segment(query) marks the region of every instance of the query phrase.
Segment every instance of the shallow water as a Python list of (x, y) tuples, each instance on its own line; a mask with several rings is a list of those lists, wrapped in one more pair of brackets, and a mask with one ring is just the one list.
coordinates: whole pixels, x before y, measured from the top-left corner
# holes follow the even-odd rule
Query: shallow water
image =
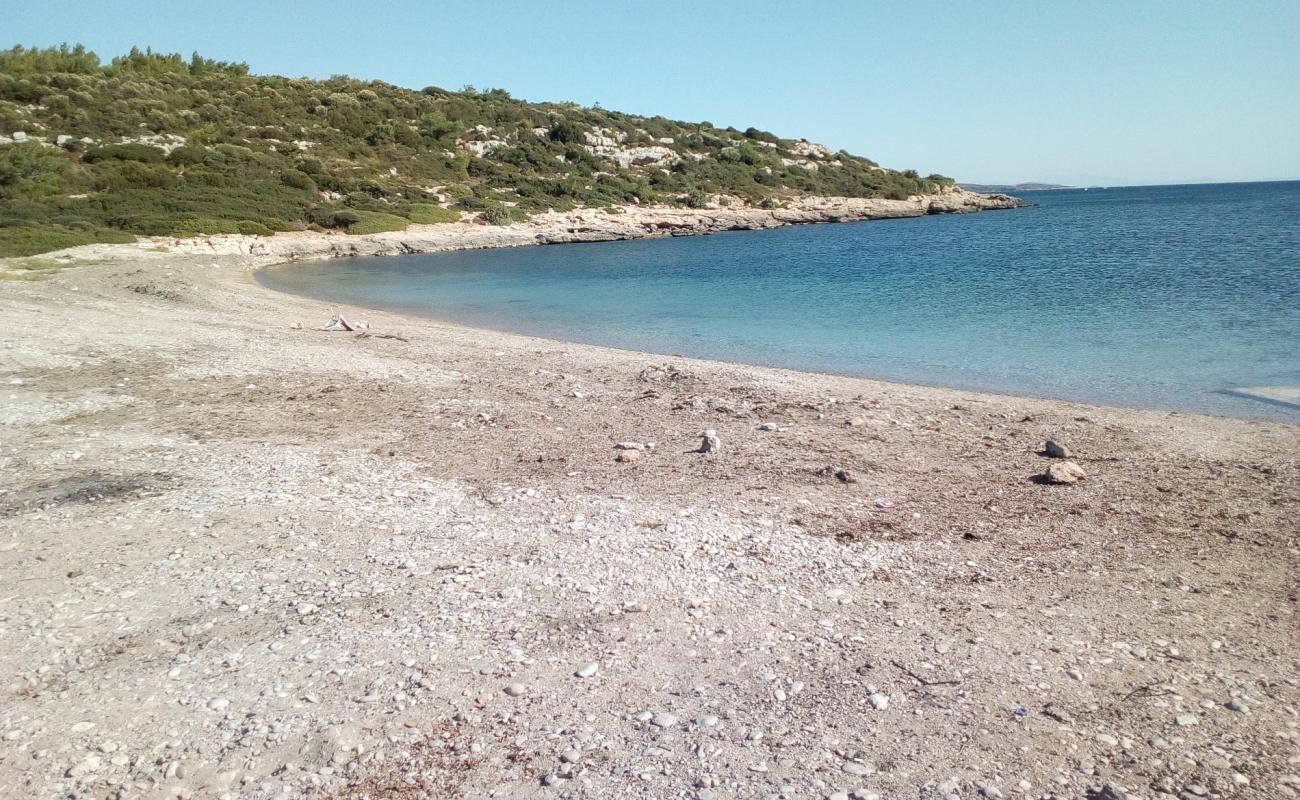
[(1300, 386), (1300, 182), (1052, 191), (1026, 194), (1037, 208), (966, 215), (798, 227), (697, 237), (324, 261), (271, 268), (259, 276), (271, 288), (328, 300), (413, 313), (477, 326), (602, 345), (928, 384), (1140, 407), (1300, 420), (1300, 409), (1228, 394), (1239, 386)]

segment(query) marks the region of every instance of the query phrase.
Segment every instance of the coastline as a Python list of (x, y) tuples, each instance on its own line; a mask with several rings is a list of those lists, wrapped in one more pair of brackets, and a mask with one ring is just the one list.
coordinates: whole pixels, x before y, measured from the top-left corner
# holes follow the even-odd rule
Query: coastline
[[(155, 242), (69, 256), (87, 263), (38, 282), (0, 282), (11, 330), (0, 353), (3, 411), (0, 584), (19, 587), (0, 604), (0, 680), (8, 707), (0, 750), (0, 794), (48, 796), (132, 789), (144, 795), (398, 797), (411, 786), (437, 796), (673, 797), (706, 791), (821, 797), (835, 793), (1080, 794), (1100, 785), (1146, 798), (1146, 786), (1239, 785), (1269, 792), (1287, 781), (1289, 745), (1277, 736), (1300, 698), (1293, 590), (1300, 426), (1113, 408), (637, 353), (501, 333), (348, 306), (336, 309), (371, 326), (354, 333), (317, 331), (337, 307), (257, 284), (253, 270), (285, 259), (355, 255), (346, 239), (256, 253), (243, 237), (158, 250)], [(1089, 477), (1073, 487), (1039, 483), (1046, 438), (1065, 442)], [(351, 238), (363, 251), (445, 246), (449, 231)], [(553, 224), (543, 230), (482, 229), (497, 243), (605, 233)], [(1194, 758), (1165, 760), (1160, 742), (1172, 737)], [(722, 450), (698, 454), (703, 429), (717, 430)], [(1228, 736), (1235, 744), (1225, 767), (1213, 749)]]
[[(119, 258), (130, 254), (177, 253), (192, 255), (249, 256), (267, 260), (261, 266), (283, 261), (568, 243), (601, 242), (673, 236), (705, 235), (723, 231), (754, 230), (792, 225), (863, 221), (1023, 208), (1021, 200), (1003, 195), (983, 195), (954, 188), (938, 194), (917, 196), (904, 200), (819, 197), (798, 198), (779, 209), (736, 208), (686, 209), (674, 207), (624, 205), (613, 214), (604, 209), (580, 209), (569, 212), (549, 212), (533, 216), (526, 222), (495, 226), (474, 220), (433, 225), (412, 224), (404, 231), (352, 236), (338, 231), (281, 233), (271, 236), (217, 235), (188, 238), (144, 237), (131, 244), (89, 244), (32, 257), (70, 262)], [(6, 261), (22, 261), (27, 259), (0, 259), (0, 272)]]

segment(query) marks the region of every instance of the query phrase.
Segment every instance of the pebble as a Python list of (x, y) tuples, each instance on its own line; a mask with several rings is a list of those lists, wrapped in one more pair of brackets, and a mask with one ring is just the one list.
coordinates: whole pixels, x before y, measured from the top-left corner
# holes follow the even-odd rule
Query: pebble
[(876, 771), (874, 766), (855, 761), (847, 761), (842, 766), (842, 771), (848, 774), (859, 776), (864, 776), (872, 774)]
[(773, 422), (766, 422), (758, 425), (758, 430), (763, 431), (778, 431), (778, 425)]
[(230, 701), (227, 698), (212, 698), (207, 704), (207, 708), (214, 711), (221, 711), (226, 709), (230, 705)]
[(599, 669), (599, 665), (595, 662), (591, 662), (584, 665), (577, 670), (575, 674), (577, 677), (584, 678), (589, 678), (595, 675)]
[(1247, 713), (1249, 712), (1249, 707), (1243, 702), (1235, 698), (1226, 702), (1226, 708), (1234, 712)]
[(1098, 734), (1095, 738), (1097, 742), (1106, 746), (1111, 747), (1117, 746), (1119, 742), (1116, 736), (1108, 734)]
[(1071, 457), (1071, 452), (1067, 447), (1053, 440), (1047, 440), (1044, 447), (1044, 451), (1048, 457), (1063, 459)]
[(521, 683), (510, 683), (505, 686), (503, 690), (506, 695), (513, 697), (518, 697), (524, 694), (526, 690), (525, 686)]
[(89, 755), (80, 762), (67, 770), (66, 775), (69, 777), (78, 777), (85, 774), (96, 772), (102, 765), (102, 760), (97, 756), (93, 755)]
[(570, 764), (578, 763), (581, 759), (581, 753), (576, 750), (568, 750), (561, 754), (560, 759), (563, 763)]
[(80, 733), (88, 731), (95, 727), (95, 723), (87, 721), (83, 721), (73, 724), (70, 728), (70, 733)]
[(1198, 724), (1198, 719), (1195, 714), (1187, 713), (1176, 716), (1175, 722), (1178, 726), (1183, 727), (1193, 726)]
[(1050, 464), (1042, 477), (1046, 483), (1062, 485), (1074, 484), (1087, 478), (1087, 473), (1076, 463), (1071, 461)]
[(639, 461), (641, 457), (640, 451), (634, 450), (621, 450), (616, 456), (615, 461), (622, 463), (633, 463)]
[(887, 708), (889, 704), (889, 697), (885, 694), (877, 692), (870, 695), (868, 701), (873, 708), (879, 710), (883, 710)]
[(654, 716), (651, 720), (651, 724), (659, 728), (668, 728), (676, 724), (677, 718), (672, 714), (665, 711)]

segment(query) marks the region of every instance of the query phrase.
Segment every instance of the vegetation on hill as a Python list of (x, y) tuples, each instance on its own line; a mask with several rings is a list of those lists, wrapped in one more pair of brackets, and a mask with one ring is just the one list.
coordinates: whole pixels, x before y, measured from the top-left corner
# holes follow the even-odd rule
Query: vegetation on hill
[(133, 235), (260, 234), (313, 227), (365, 233), (457, 220), (464, 211), (497, 225), (545, 210), (647, 203), (701, 207), (720, 200), (774, 207), (794, 195), (901, 198), (951, 184), (951, 179), (883, 169), (870, 160), (751, 128), (741, 131), (565, 104), (517, 101), (502, 89), (450, 91), (431, 86), (418, 91), (342, 76), (316, 80), (250, 75), (247, 65), (134, 50), (105, 64), (82, 46), (0, 51), (0, 256), (28, 255), (88, 242), (130, 240)]

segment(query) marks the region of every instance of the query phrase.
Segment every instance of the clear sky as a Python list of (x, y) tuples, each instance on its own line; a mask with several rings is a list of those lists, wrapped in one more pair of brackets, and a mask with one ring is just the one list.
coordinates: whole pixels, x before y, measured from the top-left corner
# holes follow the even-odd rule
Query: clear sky
[(14, 0), (1, 15), (0, 47), (81, 42), (107, 59), (136, 45), (249, 63), (254, 72), (317, 77), (341, 73), (408, 86), (503, 88), (527, 100), (569, 100), (623, 111), (801, 136), (873, 158), (886, 166), (939, 172), (974, 182), (1045, 181), (1093, 185), (1284, 179), (1300, 179), (1300, 0), (1180, 0), (969, 2), (843, 0), (824, 3), (588, 0), (537, 2), (405, 0), (285, 2), (278, 0), (92, 0), (55, 3)]

